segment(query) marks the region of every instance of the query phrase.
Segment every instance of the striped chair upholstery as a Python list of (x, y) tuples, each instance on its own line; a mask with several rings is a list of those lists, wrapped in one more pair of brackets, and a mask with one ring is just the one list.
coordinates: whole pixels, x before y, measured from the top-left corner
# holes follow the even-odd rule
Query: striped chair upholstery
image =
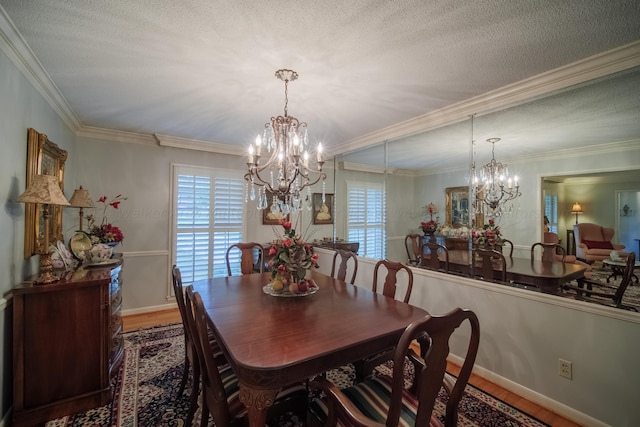
[[(206, 312), (200, 294), (193, 291), (193, 287), (187, 287), (186, 292), (186, 311), (192, 314), (189, 322), (193, 327), (197, 353), (201, 363), (202, 379), (202, 417), (199, 425), (207, 425), (210, 413), (216, 426), (228, 426), (238, 424), (243, 425), (245, 420), (241, 420), (247, 413), (245, 406), (239, 399), (239, 388), (238, 379), (228, 364), (220, 366), (216, 363), (209, 345), (209, 330)], [(304, 383), (295, 383), (280, 390), (273, 405), (270, 409), (269, 416), (273, 417), (275, 413), (282, 413), (288, 410), (294, 410), (306, 413), (307, 390)], [(218, 396), (224, 396), (225, 400), (220, 400)]]
[[(408, 326), (399, 341), (394, 353), (393, 377), (386, 376), (372, 377), (345, 389), (341, 390), (323, 377), (316, 377), (310, 384), (310, 388), (324, 392), (314, 398), (309, 409), (308, 425), (341, 426), (364, 426), (385, 425), (389, 427), (396, 426), (442, 426), (443, 424), (432, 414), (436, 399), (445, 377), (446, 360), (449, 353), (449, 340), (453, 333), (463, 322), (468, 321), (471, 327), (466, 356), (458, 378), (449, 390), (449, 401), (446, 406), (444, 426), (455, 426), (457, 422), (457, 408), (471, 373), (479, 345), (479, 324), (476, 315), (471, 311), (458, 308), (443, 316), (426, 316)], [(431, 342), (424, 360), (411, 350), (410, 345), (413, 340), (425, 334), (429, 336)], [(404, 386), (404, 363), (407, 357), (414, 364), (415, 370), (414, 384), (409, 390)]]

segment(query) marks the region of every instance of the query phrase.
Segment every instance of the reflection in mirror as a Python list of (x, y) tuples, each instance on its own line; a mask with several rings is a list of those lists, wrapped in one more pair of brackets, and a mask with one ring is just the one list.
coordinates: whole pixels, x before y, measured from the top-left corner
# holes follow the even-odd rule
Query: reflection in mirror
[[(470, 119), (387, 142), (386, 156), (381, 145), (341, 155), (339, 162), (347, 165), (358, 164), (361, 170), (386, 170), (386, 226), (387, 258), (401, 262), (405, 257), (404, 236), (418, 232), (419, 223), (427, 217), (425, 206), (432, 202), (438, 207), (440, 224), (446, 223), (446, 188), (467, 186), (469, 181), (469, 165), (475, 162), (483, 164), (491, 159), (491, 147), (484, 143), (474, 154), (469, 140), (482, 141), (494, 137), (502, 138), (500, 147), (496, 149), (496, 158), (509, 164), (510, 170), (519, 175), (522, 195), (518, 199), (519, 209), (498, 219), (505, 236), (515, 244), (514, 256), (526, 257), (531, 244), (542, 239), (543, 221), (547, 188), (542, 186), (542, 177), (574, 176), (589, 172), (637, 170), (640, 163), (640, 97), (640, 74), (636, 68), (558, 91), (503, 110), (485, 114), (479, 110), (474, 122), (472, 134)], [(640, 217), (640, 202), (628, 200), (629, 194), (616, 193), (617, 189), (609, 186), (607, 195), (597, 190), (597, 198), (567, 190), (557, 190), (559, 197), (557, 227), (560, 238), (566, 240), (566, 230), (572, 228), (575, 217), (568, 214), (572, 203), (579, 200), (590, 211), (581, 216), (580, 220), (600, 221), (615, 227), (619, 242), (628, 241), (622, 234), (625, 219), (619, 213), (626, 203)], [(339, 167), (336, 174), (336, 194), (343, 194), (336, 202), (338, 208), (346, 206), (344, 191), (347, 175), (355, 172)], [(346, 235), (346, 216), (339, 216), (343, 223), (335, 226), (337, 235)], [(630, 180), (628, 186), (640, 190), (640, 182)], [(580, 192), (589, 192), (586, 185)], [(596, 213), (606, 210), (607, 216)]]
[(385, 203), (385, 144), (381, 144), (337, 156), (336, 161), (336, 181), (335, 192), (336, 214), (335, 226), (336, 238), (353, 244), (358, 242), (358, 256), (376, 259), (383, 259), (387, 257), (386, 226), (385, 221), (388, 215), (394, 215), (386, 210), (396, 202)]

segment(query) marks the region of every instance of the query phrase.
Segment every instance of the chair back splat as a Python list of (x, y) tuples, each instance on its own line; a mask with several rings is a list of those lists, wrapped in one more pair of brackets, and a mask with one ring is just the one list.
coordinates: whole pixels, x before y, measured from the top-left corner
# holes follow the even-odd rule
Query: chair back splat
[[(332, 268), (330, 276), (346, 282), (347, 271), (350, 260), (353, 265), (351, 277), (349, 283), (354, 285), (356, 274), (357, 274), (358, 264), (357, 255), (353, 252), (344, 250), (336, 249), (333, 258), (332, 264)], [(338, 265), (338, 258), (339, 260), (339, 267)]]
[(373, 285), (372, 290), (377, 293), (378, 277), (381, 267), (386, 269), (386, 275), (382, 291), (383, 295), (392, 298), (396, 298), (396, 292), (398, 281), (398, 273), (402, 271), (406, 272), (407, 276), (407, 285), (404, 297), (402, 299), (403, 303), (408, 303), (410, 298), (413, 285), (413, 275), (412, 270), (402, 263), (386, 260), (381, 260), (376, 263), (374, 270)]
[(262, 274), (264, 267), (264, 251), (261, 244), (253, 242), (246, 243), (239, 243), (233, 244), (227, 249), (226, 256), (226, 261), (228, 276), (232, 276), (232, 272), (230, 259), (230, 255), (233, 250), (240, 250), (241, 256), (241, 274), (250, 274), (258, 272)]
[(407, 263), (410, 265), (420, 265), (421, 261), (422, 253), (422, 242), (423, 236), (413, 233), (415, 234), (409, 234), (405, 236), (405, 247), (407, 254)]

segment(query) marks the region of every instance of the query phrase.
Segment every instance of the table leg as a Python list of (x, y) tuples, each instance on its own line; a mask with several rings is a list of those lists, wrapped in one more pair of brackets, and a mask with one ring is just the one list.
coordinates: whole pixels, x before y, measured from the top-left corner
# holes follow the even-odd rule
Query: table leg
[(255, 389), (240, 382), (239, 400), (246, 406), (248, 412), (249, 426), (252, 427), (264, 427), (266, 423), (267, 410), (274, 402), (277, 390)]

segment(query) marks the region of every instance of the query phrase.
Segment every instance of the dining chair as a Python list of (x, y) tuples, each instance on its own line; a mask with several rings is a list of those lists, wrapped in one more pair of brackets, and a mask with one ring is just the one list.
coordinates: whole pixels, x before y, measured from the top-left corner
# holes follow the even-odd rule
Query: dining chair
[(407, 255), (407, 263), (410, 265), (421, 265), (422, 249), (422, 243), (423, 237), (422, 235), (413, 233), (405, 236), (405, 247)]
[[(261, 244), (253, 242), (249, 242), (247, 243), (238, 243), (230, 245), (226, 253), (226, 261), (228, 276), (232, 276), (232, 270), (230, 256), (233, 251), (240, 250), (240, 274), (251, 274), (257, 272), (263, 273), (264, 268), (264, 250)], [(257, 263), (256, 260), (256, 251), (257, 253)]]
[[(398, 286), (398, 273), (402, 272), (406, 273), (406, 279), (405, 283), (406, 287), (402, 301), (408, 304), (413, 286), (413, 274), (410, 268), (402, 263), (386, 260), (379, 260), (374, 267), (373, 285), (372, 290), (376, 294), (378, 285), (378, 277), (383, 274), (383, 270), (387, 270), (382, 290), (382, 294), (387, 297), (396, 299), (396, 295)], [(361, 381), (371, 373), (375, 367), (391, 359), (393, 354), (394, 348), (389, 348), (354, 362), (353, 363), (357, 381)]]
[(560, 245), (556, 243), (552, 243), (536, 242), (531, 247), (531, 260), (535, 259), (536, 255), (536, 251), (539, 247), (541, 250), (541, 260), (551, 262), (559, 261), (564, 263), (566, 259), (566, 253), (564, 248)]
[[(492, 249), (477, 248), (473, 253), (473, 261), (471, 264), (471, 278), (479, 277), (485, 281), (506, 284), (507, 282), (506, 269), (506, 259), (502, 252)], [(481, 264), (479, 269), (477, 265), (478, 261)]]
[[(325, 378), (317, 377), (310, 382), (310, 389), (322, 391), (324, 394), (315, 394), (309, 409), (309, 425), (319, 424), (327, 426), (345, 425), (376, 426), (385, 425), (389, 427), (402, 425), (421, 426), (453, 426), (457, 424), (458, 406), (474, 365), (479, 346), (479, 322), (473, 311), (457, 308), (442, 316), (426, 316), (422, 319), (414, 322), (406, 328), (394, 350), (392, 376), (383, 375), (370, 377), (345, 389), (341, 390)], [(466, 322), (470, 323), (470, 331), (466, 353), (458, 379), (448, 388), (449, 398), (446, 406), (444, 424), (432, 413), (438, 393), (444, 382), (446, 384), (445, 374), (450, 341), (455, 330)], [(419, 336), (430, 336), (431, 344), (424, 357), (420, 357), (410, 347), (411, 342)], [(404, 385), (404, 375), (405, 363), (407, 359), (413, 364), (415, 371), (413, 384), (408, 390)]]
[[(357, 256), (354, 252), (340, 249), (336, 249), (333, 257), (332, 264), (332, 269), (330, 275), (331, 277), (336, 278), (345, 282), (348, 268), (349, 261), (351, 260), (352, 268), (351, 280), (347, 283), (354, 284), (354, 283), (358, 268), (358, 263)], [(338, 265), (339, 260), (339, 267), (335, 270)]]
[(502, 239), (502, 251), (505, 256), (507, 256), (505, 250), (506, 248), (508, 251), (508, 257), (512, 257), (513, 255), (514, 246), (512, 242), (513, 241), (511, 241), (507, 239)]
[(578, 280), (578, 286), (567, 284), (563, 285), (563, 290), (572, 290), (576, 292), (576, 299), (580, 300), (632, 311), (638, 311), (637, 307), (627, 305), (623, 303), (624, 293), (632, 281), (633, 273), (635, 266), (635, 252), (630, 252), (627, 257), (625, 267), (621, 281), (617, 288), (601, 282), (584, 278)]
[[(181, 272), (174, 264), (172, 270), (173, 284), (173, 288), (180, 315), (182, 320), (184, 335), (185, 360), (181, 383), (177, 395), (178, 397), (182, 395), (186, 386), (190, 371), (193, 372), (192, 385), (190, 397), (190, 402), (185, 426), (190, 426), (192, 422), (196, 410), (200, 384), (200, 365), (195, 347), (193, 334), (188, 322), (188, 315), (184, 295), (184, 289), (181, 276)], [(214, 358), (218, 364), (226, 363), (224, 356), (213, 337), (209, 337), (209, 344)]]
[[(192, 287), (187, 287), (186, 292), (186, 311), (191, 314), (188, 321), (194, 333), (194, 344), (201, 364), (202, 376), (202, 404), (200, 426), (207, 426), (210, 414), (215, 426), (246, 425), (245, 418), (247, 414), (246, 406), (240, 401), (239, 383), (237, 378), (229, 364), (221, 365), (217, 364), (209, 345), (208, 337), (210, 332), (208, 317), (201, 297), (198, 292), (194, 292)], [(269, 417), (275, 417), (289, 411), (293, 411), (301, 414), (306, 413), (307, 391), (305, 383), (298, 383), (283, 388), (279, 391), (273, 404), (269, 409)]]
[[(422, 265), (428, 269), (442, 272), (449, 273), (449, 253), (448, 248), (443, 245), (436, 243), (438, 242), (428, 241), (424, 246), (429, 249), (429, 257), (425, 254), (423, 257), (423, 263)], [(442, 254), (443, 259), (440, 258), (440, 254)]]

